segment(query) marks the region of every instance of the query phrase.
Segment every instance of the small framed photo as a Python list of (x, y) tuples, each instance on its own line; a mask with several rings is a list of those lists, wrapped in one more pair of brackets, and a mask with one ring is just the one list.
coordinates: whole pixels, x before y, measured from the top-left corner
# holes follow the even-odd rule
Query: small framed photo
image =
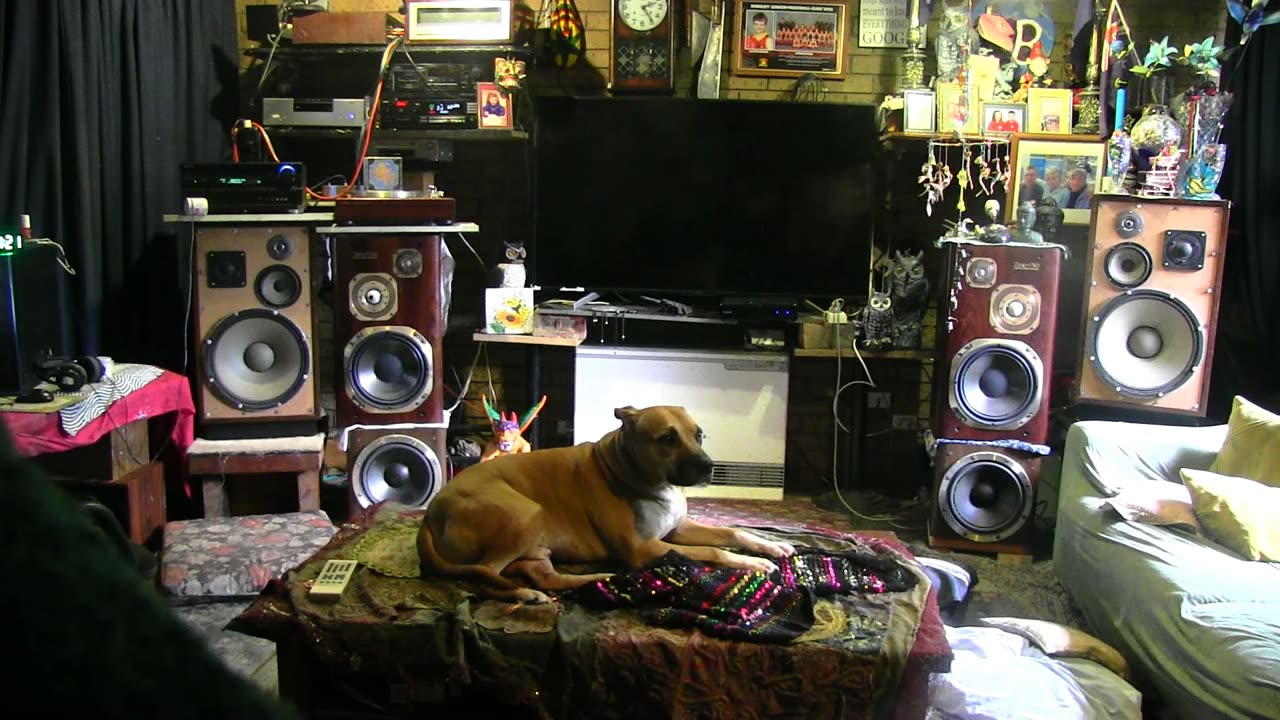
[(1025, 132), (1026, 122), (1026, 105), (1021, 103), (982, 102), (981, 126), (982, 134), (1007, 137), (1015, 133)]
[(944, 133), (979, 134), (980, 130), (976, 98), (970, 94), (965, 86), (958, 83), (936, 83), (937, 99), (937, 132)]
[(1070, 88), (1033, 88), (1028, 89), (1027, 101), (1028, 111), (1028, 122), (1024, 132), (1033, 133), (1070, 135), (1073, 122), (1072, 110), (1073, 104), (1073, 94)]
[(761, 2), (754, 0), (735, 0), (735, 16), (738, 24), (733, 50), (732, 74), (739, 76), (778, 77), (800, 77), (810, 75), (843, 77), (848, 31), (849, 0), (791, 0), (786, 3)]
[(903, 132), (918, 133), (936, 133), (936, 97), (934, 92), (930, 90), (904, 90), (903, 119)]
[(1026, 201), (1039, 202), (1050, 197), (1064, 212), (1064, 225), (1086, 225), (1090, 223), (1091, 201), (1095, 192), (1100, 192), (1099, 183), (1104, 174), (1105, 144), (1096, 137), (1079, 135), (1014, 134), (1010, 143), (1011, 173), (1005, 210), (1006, 220), (1012, 222), (1019, 203)]
[(476, 84), (477, 90), (477, 100), (478, 128), (483, 129), (513, 129), (512, 109), (509, 95), (502, 93), (497, 84), (490, 82), (480, 82)]

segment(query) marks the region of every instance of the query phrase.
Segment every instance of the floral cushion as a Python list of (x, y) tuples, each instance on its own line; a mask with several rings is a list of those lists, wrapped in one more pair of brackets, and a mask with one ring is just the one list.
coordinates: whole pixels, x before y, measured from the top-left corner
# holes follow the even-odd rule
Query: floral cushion
[(337, 530), (326, 512), (318, 511), (201, 519), (169, 522), (165, 526), (160, 576), (164, 589), (177, 598), (219, 599), (255, 597), (270, 580), (299, 565), (328, 543)]

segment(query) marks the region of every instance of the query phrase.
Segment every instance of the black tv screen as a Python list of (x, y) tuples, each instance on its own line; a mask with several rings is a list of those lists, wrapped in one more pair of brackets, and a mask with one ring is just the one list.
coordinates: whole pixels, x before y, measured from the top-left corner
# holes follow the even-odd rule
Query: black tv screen
[(865, 297), (878, 188), (873, 163), (879, 146), (873, 106), (848, 104), (637, 97), (594, 98), (547, 96), (535, 99), (535, 233), (528, 261), (533, 282), (545, 289), (582, 288), (586, 290), (732, 296)]

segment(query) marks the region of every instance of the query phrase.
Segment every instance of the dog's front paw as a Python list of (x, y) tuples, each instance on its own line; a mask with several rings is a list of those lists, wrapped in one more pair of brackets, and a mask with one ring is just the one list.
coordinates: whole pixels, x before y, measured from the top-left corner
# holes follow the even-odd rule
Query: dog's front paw
[(765, 558), (734, 554), (730, 554), (726, 564), (732, 567), (753, 571), (761, 572), (767, 575), (776, 572), (778, 569), (775, 563)]
[(517, 601), (522, 604), (542, 604), (551, 602), (551, 597), (542, 591), (530, 588), (521, 588), (517, 593)]

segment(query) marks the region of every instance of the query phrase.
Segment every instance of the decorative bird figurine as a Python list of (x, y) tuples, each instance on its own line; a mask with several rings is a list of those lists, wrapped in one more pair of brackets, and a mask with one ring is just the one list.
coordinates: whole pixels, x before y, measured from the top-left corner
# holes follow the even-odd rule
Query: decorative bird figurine
[(1252, 0), (1251, 4), (1247, 6), (1239, 0), (1227, 0), (1228, 13), (1241, 26), (1242, 30), (1240, 45), (1245, 45), (1251, 37), (1260, 27), (1280, 22), (1280, 10), (1264, 12), (1269, 0)]

